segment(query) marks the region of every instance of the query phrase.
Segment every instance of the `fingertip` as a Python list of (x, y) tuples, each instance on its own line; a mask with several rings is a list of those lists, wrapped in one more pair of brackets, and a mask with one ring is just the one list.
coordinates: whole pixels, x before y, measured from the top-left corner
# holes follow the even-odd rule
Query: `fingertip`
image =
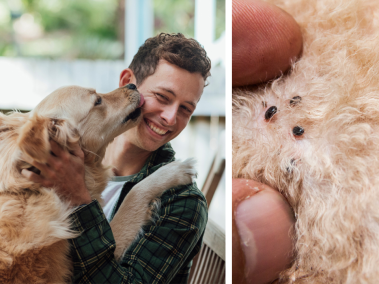
[(302, 50), (302, 37), (300, 28), (294, 19), (289, 14), (277, 7), (271, 4), (259, 1), (233, 0), (232, 17), (232, 76), (233, 86), (239, 86), (255, 84), (272, 79), (286, 71), (290, 66), (292, 60), (299, 56)]
[(81, 157), (79, 158), (84, 158), (84, 153), (80, 145), (79, 141), (75, 142), (69, 143), (71, 150), (72, 153), (76, 156)]
[(57, 157), (59, 157), (61, 153), (63, 150), (62, 148), (55, 140), (51, 139), (50, 140), (51, 154)]
[(22, 169), (21, 174), (23, 176), (30, 181), (35, 182), (37, 181), (38, 177), (36, 174), (31, 171), (30, 171), (27, 169)]
[(232, 179), (232, 210), (233, 214), (232, 221), (232, 282), (237, 283), (246, 284), (245, 271), (245, 257), (241, 246), (240, 237), (236, 223), (235, 216), (236, 209), (241, 202), (252, 196), (258, 192), (263, 189), (264, 185), (253, 180), (238, 178), (240, 179)]
[(84, 156), (84, 152), (80, 146), (77, 147), (79, 148), (75, 150), (75, 155), (78, 157), (83, 159), (85, 155)]
[(25, 177), (26, 178), (27, 178), (29, 174), (28, 173), (29, 171), (25, 169), (22, 169), (20, 173), (21, 173), (21, 175)]
[(233, 206), (233, 210), (235, 210), (236, 206), (242, 201), (248, 198), (249, 198), (259, 192), (266, 189), (272, 189), (266, 185), (263, 184), (250, 179), (238, 178), (237, 180), (236, 178), (232, 180), (232, 186)]
[(280, 272), (286, 268), (290, 264), (292, 257), (292, 243), (291, 234), (295, 220), (289, 205), (280, 193), (270, 188), (266, 188), (254, 196), (243, 201), (237, 206), (235, 220), (245, 261), (245, 272), (248, 280), (259, 283), (263, 283), (271, 281), (277, 278)]

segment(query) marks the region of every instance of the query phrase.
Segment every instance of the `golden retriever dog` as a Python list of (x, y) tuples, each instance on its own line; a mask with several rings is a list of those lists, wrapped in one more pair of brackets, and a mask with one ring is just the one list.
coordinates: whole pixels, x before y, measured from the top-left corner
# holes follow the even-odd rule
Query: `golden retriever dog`
[[(0, 283), (58, 283), (69, 282), (72, 271), (72, 264), (68, 256), (69, 250), (68, 239), (77, 237), (78, 233), (70, 230), (70, 221), (69, 216), (73, 209), (58, 197), (53, 189), (43, 187), (24, 178), (20, 173), (23, 168), (34, 168), (23, 160), (25, 155), (41, 163), (46, 163), (50, 150), (49, 138), (70, 151), (70, 143), (78, 141), (85, 154), (85, 182), (92, 198), (101, 201), (100, 195), (111, 174), (111, 169), (105, 169), (101, 163), (106, 147), (114, 138), (137, 124), (141, 118), (139, 108), (143, 103), (143, 98), (132, 84), (106, 94), (98, 94), (95, 90), (75, 86), (60, 88), (45, 98), (32, 112), (25, 114), (14, 112), (8, 115), (0, 114)], [(126, 197), (111, 223), (111, 227), (117, 244), (115, 254), (116, 259), (120, 259), (125, 251), (141, 230), (142, 226), (150, 220), (152, 215), (150, 203), (157, 198), (167, 189), (174, 186), (191, 183), (196, 173), (191, 159), (184, 162), (173, 162), (155, 172), (136, 185)]]
[(247, 89), (234, 89), (233, 94), (233, 177), (254, 179), (277, 189), (285, 196), (292, 207), (296, 218), (293, 234), (295, 258), (290, 268), (281, 274), (280, 283), (379, 283), (379, 33), (378, 10), (379, 2), (358, 0), (275, 0), (270, 1), (291, 14), (300, 25), (304, 39), (303, 53), (300, 59), (293, 64), (290, 72), (263, 86)]

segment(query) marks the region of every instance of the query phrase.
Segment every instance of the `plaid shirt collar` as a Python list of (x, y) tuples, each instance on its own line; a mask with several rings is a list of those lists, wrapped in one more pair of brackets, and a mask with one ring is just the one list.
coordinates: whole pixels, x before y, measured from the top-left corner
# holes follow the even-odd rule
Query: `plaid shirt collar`
[(158, 168), (171, 162), (175, 160), (175, 152), (172, 147), (170, 142), (168, 142), (153, 152), (147, 160), (145, 164), (137, 175), (128, 182), (136, 183), (140, 182), (140, 181), (153, 172)]

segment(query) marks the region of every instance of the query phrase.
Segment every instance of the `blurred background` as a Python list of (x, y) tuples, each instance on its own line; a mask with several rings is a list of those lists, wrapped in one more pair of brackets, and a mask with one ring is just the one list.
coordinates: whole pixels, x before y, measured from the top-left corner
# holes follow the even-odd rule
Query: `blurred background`
[(206, 187), (208, 191), (216, 191), (210, 205), (209, 217), (225, 231), (225, 179), (223, 175), (224, 160), (225, 98), (225, 0), (73, 0), (0, 0), (0, 109), (4, 112), (15, 110), (28, 111), (35, 107), (43, 98), (57, 88), (67, 85), (77, 85), (94, 88), (102, 94), (118, 88), (119, 73), (129, 65), (139, 46), (148, 38), (161, 32), (172, 33), (180, 32), (189, 37), (194, 37), (203, 45), (212, 61), (212, 75), (188, 127), (172, 143), (179, 159), (190, 157), (197, 157), (199, 174), (197, 181), (199, 189)]

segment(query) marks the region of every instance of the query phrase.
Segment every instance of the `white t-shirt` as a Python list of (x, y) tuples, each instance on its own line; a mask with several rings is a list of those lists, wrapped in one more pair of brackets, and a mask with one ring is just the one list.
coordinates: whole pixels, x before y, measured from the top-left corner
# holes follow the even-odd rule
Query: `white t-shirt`
[(108, 221), (109, 221), (114, 207), (121, 194), (121, 191), (125, 183), (135, 177), (138, 174), (133, 174), (135, 175), (123, 176), (116, 176), (111, 179), (108, 183), (105, 189), (102, 193), (102, 198), (104, 202), (104, 204), (103, 211)]

